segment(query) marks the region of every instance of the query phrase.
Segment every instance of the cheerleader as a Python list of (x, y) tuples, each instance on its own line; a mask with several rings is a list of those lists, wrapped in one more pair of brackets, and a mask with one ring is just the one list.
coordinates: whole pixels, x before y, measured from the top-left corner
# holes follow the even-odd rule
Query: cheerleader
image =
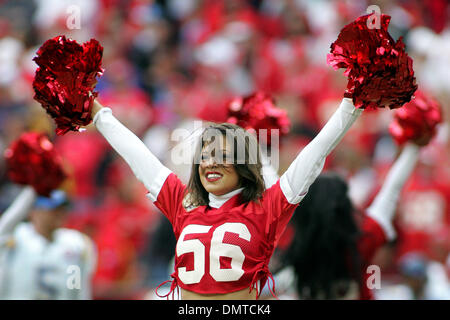
[[(26, 186), (20, 193), (0, 218), (0, 299), (27, 300), (45, 299), (46, 300), (91, 299), (91, 279), (96, 265), (96, 252), (93, 242), (85, 235), (75, 230), (60, 227), (67, 212), (68, 201), (64, 191), (58, 190), (53, 191), (48, 197), (38, 195), (32, 186)], [(25, 218), (29, 218), (29, 222), (24, 222)]]
[(282, 273), (294, 274), (288, 279), (296, 279), (286, 286), (294, 285), (297, 297), (303, 299), (373, 299), (372, 288), (373, 284), (369, 279), (373, 272), (368, 268), (373, 257), (379, 248), (388, 242), (395, 240), (395, 230), (393, 226), (393, 220), (401, 190), (414, 168), (418, 158), (420, 146), (413, 143), (408, 143), (390, 170), (382, 187), (371, 204), (364, 212), (357, 214), (348, 196), (348, 185), (342, 178), (335, 174), (329, 173), (323, 174), (314, 182), (305, 198), (296, 210), (292, 221), (295, 232), (294, 239), (286, 253), (284, 259), (287, 266)]
[(257, 299), (268, 279), (273, 279), (268, 267), (269, 262), (277, 242), (300, 201), (305, 197), (310, 186), (321, 172), (326, 158), (363, 111), (354, 107), (351, 99), (345, 97), (337, 110), (317, 136), (304, 148), (277, 182), (267, 189), (261, 171), (262, 167), (258, 144), (255, 138), (240, 127), (228, 123), (211, 125), (205, 129), (199, 140), (193, 161), (191, 176), (187, 186), (155, 157), (140, 140), (114, 117), (110, 108), (102, 107), (98, 101), (94, 101), (93, 118), (95, 126), (116, 151), (124, 158), (136, 176), (148, 190), (148, 197), (170, 221), (177, 241), (171, 292), (179, 286), (182, 299)]
[[(339, 107), (321, 131), (298, 155), (283, 175), (274, 184), (267, 188), (262, 173), (261, 157), (257, 140), (243, 129), (235, 125), (227, 123), (211, 125), (204, 130), (195, 149), (190, 180), (187, 186), (155, 157), (140, 140), (114, 117), (110, 108), (102, 107), (91, 90), (96, 75), (101, 73), (100, 63), (102, 49), (94, 39), (85, 44), (75, 60), (71, 55), (78, 55), (71, 49), (74, 44), (61, 37), (47, 41), (39, 51), (35, 60), (40, 67), (35, 78), (36, 98), (56, 121), (58, 134), (63, 134), (69, 130), (77, 131), (80, 125), (87, 125), (92, 118), (97, 129), (130, 166), (135, 175), (148, 190), (148, 198), (158, 207), (171, 223), (177, 241), (171, 289), (180, 288), (182, 299), (256, 299), (269, 279), (273, 280), (268, 264), (280, 237), (300, 201), (306, 196), (309, 188), (321, 171), (326, 158), (366, 107), (400, 107), (405, 101), (409, 101), (416, 88), (412, 61), (406, 54), (400, 40), (397, 44), (387, 33), (388, 18), (383, 19), (383, 29), (367, 29), (367, 15), (342, 29), (348, 36), (341, 34), (332, 46), (332, 56), (326, 60), (336, 68), (345, 68), (349, 81), (345, 95)], [(67, 90), (56, 91), (62, 86), (49, 85), (45, 82), (55, 79), (53, 69), (66, 60), (75, 61), (62, 70), (57, 70), (56, 74), (63, 73), (65, 77), (75, 77), (80, 69), (85, 80), (81, 89), (68, 86)], [(61, 48), (62, 55), (54, 55), (54, 46)], [(72, 101), (83, 101), (74, 108)], [(87, 60), (84, 52), (90, 53)]]
[(373, 299), (371, 278), (374, 269), (368, 268), (378, 248), (396, 238), (393, 222), (394, 216), (401, 191), (417, 162), (420, 148), (427, 145), (435, 134), (437, 126), (442, 120), (440, 105), (437, 101), (417, 90), (415, 99), (394, 112), (394, 119), (390, 125), (389, 130), (395, 142), (403, 146), (403, 150), (388, 173), (382, 187), (369, 207), (361, 214), (354, 215), (355, 211), (347, 193), (348, 187), (346, 182), (336, 175), (329, 174), (320, 176), (312, 185), (308, 194), (297, 209), (293, 221), (296, 236), (286, 254), (286, 262), (292, 268), (286, 268), (285, 273), (290, 271), (295, 274), (297, 294), (300, 298), (313, 299)]

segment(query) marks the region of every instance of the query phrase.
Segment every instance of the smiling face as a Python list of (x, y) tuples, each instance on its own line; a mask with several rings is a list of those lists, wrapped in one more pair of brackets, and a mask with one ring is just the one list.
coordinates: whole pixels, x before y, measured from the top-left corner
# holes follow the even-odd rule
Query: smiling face
[(235, 124), (227, 123), (212, 124), (204, 130), (199, 141), (195, 149), (192, 166), (191, 176), (187, 187), (188, 191), (188, 195), (184, 204), (184, 207), (208, 205), (209, 201), (209, 193), (213, 194), (217, 196), (223, 195), (239, 188), (243, 188), (240, 199), (244, 202), (257, 201), (261, 196), (265, 189), (265, 185), (261, 172), (262, 165), (260, 159), (258, 142), (254, 136)]
[(206, 191), (217, 196), (223, 195), (239, 188), (240, 186), (240, 178), (233, 164), (232, 150), (227, 149), (226, 139), (221, 138), (220, 149), (216, 149), (217, 145), (209, 144), (205, 145), (202, 150), (200, 165), (198, 167), (199, 174), (201, 182)]

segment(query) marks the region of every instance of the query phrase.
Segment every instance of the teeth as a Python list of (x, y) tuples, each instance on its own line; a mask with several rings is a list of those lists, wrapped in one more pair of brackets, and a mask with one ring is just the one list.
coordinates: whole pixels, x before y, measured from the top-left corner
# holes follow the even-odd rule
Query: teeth
[(208, 173), (207, 178), (212, 179), (219, 178), (222, 176), (218, 174), (209, 174)]

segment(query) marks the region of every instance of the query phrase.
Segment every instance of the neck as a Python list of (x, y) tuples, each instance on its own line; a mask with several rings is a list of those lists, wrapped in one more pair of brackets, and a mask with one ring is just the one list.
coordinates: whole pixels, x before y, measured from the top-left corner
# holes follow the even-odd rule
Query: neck
[(34, 228), (36, 232), (47, 240), (51, 242), (53, 239), (53, 231), (45, 228), (40, 227), (39, 224), (34, 224)]
[(219, 208), (226, 202), (234, 196), (240, 193), (241, 193), (244, 188), (239, 188), (223, 195), (215, 195), (211, 193), (209, 193), (209, 206), (215, 208)]

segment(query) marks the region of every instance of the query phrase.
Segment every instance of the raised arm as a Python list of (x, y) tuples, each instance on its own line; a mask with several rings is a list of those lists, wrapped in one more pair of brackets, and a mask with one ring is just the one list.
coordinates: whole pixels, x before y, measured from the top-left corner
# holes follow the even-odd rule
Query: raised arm
[(33, 205), (36, 198), (36, 193), (34, 189), (30, 186), (26, 186), (20, 193), (4, 213), (0, 216), (0, 243), (2, 243), (13, 231), (17, 224), (26, 218), (29, 212)]
[(93, 120), (96, 127), (114, 149), (128, 164), (137, 178), (143, 183), (149, 192), (149, 196), (152, 201), (155, 201), (167, 177), (171, 172), (168, 168), (163, 165), (151, 152), (141, 140), (114, 117), (110, 108), (103, 107), (95, 100), (93, 111)]
[(374, 200), (367, 210), (367, 214), (378, 222), (384, 230), (388, 239), (391, 240), (395, 237), (395, 231), (393, 227), (392, 222), (397, 206), (398, 199), (405, 183), (411, 174), (417, 162), (420, 147), (418, 145), (411, 143), (407, 143), (400, 155), (391, 168), (388, 173), (381, 189), (378, 193)]
[(363, 111), (354, 107), (351, 99), (344, 98), (339, 107), (319, 133), (299, 154), (280, 179), (280, 186), (289, 203), (294, 204), (299, 203), (306, 194), (310, 186), (321, 172), (323, 168), (326, 158), (339, 142), (351, 126)]

